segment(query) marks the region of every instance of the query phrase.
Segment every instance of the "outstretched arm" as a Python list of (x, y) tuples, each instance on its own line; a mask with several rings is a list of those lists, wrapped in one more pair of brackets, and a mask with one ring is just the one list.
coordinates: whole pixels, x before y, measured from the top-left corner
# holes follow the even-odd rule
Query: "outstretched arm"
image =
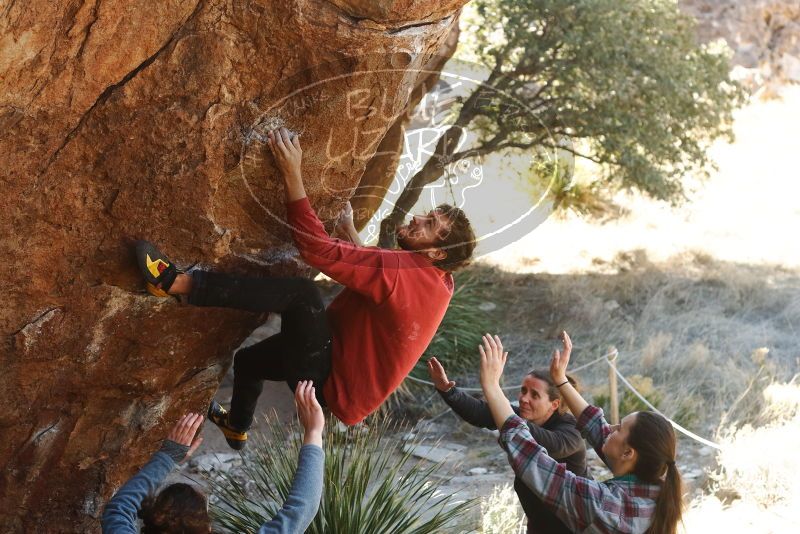
[(559, 388), (562, 397), (577, 420), (577, 427), (583, 436), (588, 440), (600, 457), (605, 463), (605, 457), (602, 451), (603, 442), (611, 430), (603, 415), (602, 410), (587, 403), (573, 385), (567, 380), (566, 373), (572, 350), (572, 342), (567, 332), (563, 331), (560, 336), (562, 343), (562, 350), (555, 350), (552, 357), (550, 367), (551, 378)]
[(302, 150), (299, 141), (299, 137), (295, 134), (291, 134), (285, 127), (268, 132), (267, 143), (275, 159), (284, 181), (286, 202), (288, 203), (306, 198), (306, 194), (301, 173)]
[(480, 379), (482, 388), (497, 428), (501, 428), (508, 418), (515, 415), (510, 403), (503, 393), (499, 382), (508, 354), (503, 349), (502, 343), (499, 337), (487, 334), (483, 336), (483, 345), (479, 346), (480, 360)]
[(566, 331), (562, 331), (560, 338), (562, 342), (562, 350), (555, 350), (551, 359), (550, 368), (551, 377), (555, 384), (559, 389), (562, 397), (572, 413), (577, 419), (581, 415), (588, 405), (581, 395), (567, 379), (566, 372), (571, 355), (572, 343), (570, 338)]
[(264, 524), (259, 530), (259, 534), (292, 534), (305, 532), (315, 517), (319, 508), (323, 484), (324, 454), (322, 450), (322, 434), (324, 426), (324, 416), (315, 396), (315, 389), (311, 381), (300, 381), (296, 387), (295, 398), (299, 419), (305, 431), (303, 445), (300, 451), (297, 470), (288, 496), (283, 506), (272, 520)]
[(287, 204), (287, 217), (295, 244), (306, 263), (322, 272), (336, 281), (380, 304), (393, 292), (402, 259), (410, 254), (361, 246), (329, 236), (307, 199), (300, 171), (302, 153), (298, 136), (293, 136), (284, 128), (269, 133), (268, 143), (284, 181)]
[(141, 470), (123, 485), (105, 507), (101, 522), (102, 534), (133, 534), (138, 532), (137, 517), (142, 501), (159, 487), (162, 481), (178, 462), (190, 456), (202, 442), (202, 438), (195, 437), (198, 429), (203, 420), (203, 416), (196, 414), (188, 414), (183, 416), (173, 428), (161, 447)]
[(434, 356), (427, 362), (429, 374), (437, 390), (442, 398), (459, 417), (468, 423), (479, 428), (497, 429), (488, 405), (485, 401), (477, 399), (458, 389), (455, 382), (449, 380), (442, 365)]

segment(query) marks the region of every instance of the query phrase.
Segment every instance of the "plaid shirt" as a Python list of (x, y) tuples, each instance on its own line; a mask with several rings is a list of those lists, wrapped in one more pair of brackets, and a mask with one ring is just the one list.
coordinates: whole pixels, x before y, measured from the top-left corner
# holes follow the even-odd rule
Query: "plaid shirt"
[[(603, 483), (575, 475), (549, 456), (544, 448), (537, 443), (531, 435), (524, 420), (515, 415), (508, 418), (502, 427), (499, 442), (508, 454), (510, 464), (517, 475), (573, 531), (583, 533), (615, 533), (632, 534), (645, 532), (650, 524), (660, 486), (640, 482), (632, 475), (616, 477)], [(589, 405), (578, 419), (577, 427), (605, 462), (601, 449), (605, 439), (611, 432), (601, 409)]]

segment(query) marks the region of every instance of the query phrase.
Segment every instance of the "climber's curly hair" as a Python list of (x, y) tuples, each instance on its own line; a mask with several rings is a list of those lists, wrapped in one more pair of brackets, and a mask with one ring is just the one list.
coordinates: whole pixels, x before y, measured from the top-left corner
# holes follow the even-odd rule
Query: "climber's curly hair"
[(473, 228), (464, 211), (460, 209), (447, 204), (437, 206), (436, 211), (446, 216), (450, 224), (446, 235), (441, 237), (439, 247), (447, 253), (447, 258), (433, 262), (434, 265), (446, 271), (451, 272), (464, 268), (471, 262), (477, 241)]
[(184, 483), (175, 483), (162, 490), (158, 495), (147, 497), (143, 502), (139, 514), (143, 521), (142, 534), (209, 534), (211, 530), (211, 522), (208, 511), (206, 496), (192, 486)]

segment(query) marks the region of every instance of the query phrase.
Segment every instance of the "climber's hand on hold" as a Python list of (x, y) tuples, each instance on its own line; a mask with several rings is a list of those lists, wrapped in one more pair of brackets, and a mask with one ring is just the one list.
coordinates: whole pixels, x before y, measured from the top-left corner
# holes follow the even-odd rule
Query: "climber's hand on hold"
[(306, 197), (301, 174), (302, 151), (298, 135), (290, 132), (284, 127), (268, 132), (268, 138), (267, 143), (275, 159), (276, 164), (283, 178), (287, 202), (298, 200)]

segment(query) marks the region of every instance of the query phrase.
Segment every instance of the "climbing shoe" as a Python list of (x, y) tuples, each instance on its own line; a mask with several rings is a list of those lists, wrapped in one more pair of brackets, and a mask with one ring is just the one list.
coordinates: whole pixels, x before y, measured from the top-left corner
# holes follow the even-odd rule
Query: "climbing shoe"
[(228, 424), (228, 413), (217, 401), (212, 401), (209, 407), (207, 415), (207, 419), (214, 423), (223, 433), (229, 446), (235, 450), (242, 450), (246, 444), (247, 439), (247, 435), (246, 431), (239, 431)]
[(155, 296), (162, 297), (166, 297), (170, 296), (168, 292), (173, 283), (180, 272), (169, 259), (156, 248), (151, 242), (141, 240), (136, 243), (136, 253), (138, 266), (145, 280), (145, 285), (148, 292)]

